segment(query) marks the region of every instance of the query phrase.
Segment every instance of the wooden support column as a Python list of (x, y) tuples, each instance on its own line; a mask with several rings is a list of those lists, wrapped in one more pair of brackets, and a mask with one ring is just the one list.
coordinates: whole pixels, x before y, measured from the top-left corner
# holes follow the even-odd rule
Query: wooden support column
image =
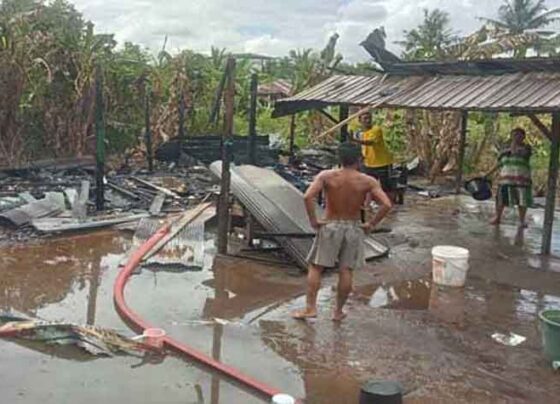
[(150, 118), (150, 101), (151, 91), (146, 87), (145, 98), (145, 139), (146, 151), (148, 163), (148, 169), (150, 173), (153, 172), (153, 162), (152, 139)]
[(234, 117), (235, 77), (235, 68), (236, 62), (233, 57), (229, 57), (226, 66), (227, 85), (224, 96), (225, 113), (224, 122), (224, 132), (222, 138), (222, 164), (221, 187), (218, 210), (218, 253), (227, 255), (230, 203), (229, 205), (230, 193), (230, 164)]
[(179, 152), (177, 156), (177, 160), (179, 160), (181, 155), (182, 148), (185, 140), (185, 131), (184, 127), (185, 119), (185, 102), (184, 95), (182, 92), (179, 102), (179, 106), (178, 113), (179, 111), (178, 134), (178, 144)]
[(555, 205), (559, 166), (560, 144), (560, 112), (554, 112), (552, 115), (552, 134), (550, 153), (550, 157), (548, 177), (546, 199), (543, 235), (541, 250), (543, 255), (550, 255), (551, 251)]
[(458, 163), (456, 178), (456, 188), (455, 190), (458, 195), (461, 191), (463, 179), (463, 169), (465, 153), (466, 145), (467, 130), (468, 120), (468, 111), (462, 111), (461, 121), (460, 136)]
[[(339, 116), (339, 121), (341, 122), (347, 119), (349, 115), (349, 110), (348, 105), (340, 105)], [(341, 127), (340, 136), (340, 142), (344, 142), (348, 140), (349, 133), (348, 132), (348, 125), (346, 124)]]
[(291, 159), (292, 159), (294, 155), (295, 136), (296, 122), (296, 116), (294, 113), (291, 117), (290, 128), (289, 149), (290, 160)]
[(102, 211), (104, 208), (104, 183), (105, 149), (105, 127), (104, 116), (103, 93), (103, 77), (101, 68), (98, 64), (96, 68), (96, 73), (95, 86), (96, 90), (95, 107), (95, 124), (96, 146), (96, 207), (97, 211)]
[(212, 124), (216, 122), (220, 114), (220, 108), (222, 100), (223, 91), (226, 83), (227, 75), (227, 65), (216, 91), (214, 102), (210, 115), (209, 119), (209, 123)]
[(258, 81), (258, 75), (254, 72), (251, 77), (250, 92), (249, 124), (249, 149), (248, 153), (249, 157), (249, 163), (255, 165), (257, 162), (257, 149), (256, 145), (257, 139), (256, 125), (257, 115), (257, 103)]

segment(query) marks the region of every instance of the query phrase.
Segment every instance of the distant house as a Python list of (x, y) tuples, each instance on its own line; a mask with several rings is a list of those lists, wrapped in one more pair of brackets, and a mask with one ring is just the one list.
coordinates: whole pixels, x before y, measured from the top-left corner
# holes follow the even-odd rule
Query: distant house
[(292, 87), (290, 83), (286, 80), (282, 79), (278, 79), (273, 82), (260, 84), (258, 87), (258, 97), (262, 99), (266, 99), (268, 102), (272, 103), (279, 99), (286, 98), (290, 96), (292, 92)]

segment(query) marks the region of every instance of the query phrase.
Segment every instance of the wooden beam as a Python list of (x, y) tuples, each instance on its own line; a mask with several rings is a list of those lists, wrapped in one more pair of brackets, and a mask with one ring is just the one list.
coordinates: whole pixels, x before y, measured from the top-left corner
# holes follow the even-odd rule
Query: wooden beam
[(460, 136), (458, 163), (456, 178), (456, 194), (460, 193), (462, 187), (463, 177), (463, 169), (465, 153), (468, 121), (468, 111), (462, 111), (461, 121)]
[(96, 68), (95, 89), (95, 127), (96, 149), (96, 207), (97, 211), (102, 211), (104, 208), (104, 182), (105, 160), (105, 130), (103, 92), (103, 76), (101, 68), (98, 64)]
[(249, 163), (255, 165), (257, 162), (257, 155), (256, 139), (257, 133), (256, 129), (257, 111), (257, 103), (258, 81), (258, 75), (254, 72), (251, 77), (250, 92), (249, 124)]
[(552, 241), (555, 204), (559, 166), (560, 148), (560, 112), (556, 112), (552, 114), (552, 134), (550, 153), (550, 157), (548, 177), (546, 199), (543, 235), (541, 250), (543, 255), (550, 255)]
[(153, 163), (152, 140), (151, 130), (150, 115), (150, 95), (151, 93), (147, 86), (146, 88), (145, 95), (145, 137), (146, 151), (148, 163), (148, 169), (150, 173), (153, 172)]
[(224, 129), (222, 144), (222, 166), (221, 185), (218, 210), (218, 253), (227, 255), (229, 230), (229, 219), (230, 205), (229, 201), (230, 195), (230, 164), (234, 117), (235, 85), (235, 74), (236, 62), (233, 57), (229, 57), (227, 63), (226, 69), (227, 75), (227, 85), (225, 90), (224, 99), (225, 110)]
[(533, 113), (529, 113), (526, 115), (541, 132), (548, 140), (552, 141), (552, 134), (549, 128), (547, 128), (545, 124)]
[(333, 122), (334, 124), (338, 124), (340, 122), (330, 114), (324, 110), (322, 109), (317, 110), (323, 115)]
[[(349, 114), (349, 109), (348, 105), (344, 104), (339, 106), (339, 121), (345, 121)], [(348, 129), (348, 125), (346, 124), (341, 127), (340, 136), (340, 141), (343, 142), (347, 141), (349, 136)]]
[(292, 158), (294, 154), (295, 137), (296, 121), (296, 116), (295, 114), (291, 116), (290, 129), (289, 148), (289, 152), (290, 158)]
[(228, 75), (228, 68), (226, 64), (226, 68), (221, 78), (220, 82), (216, 91), (214, 102), (210, 115), (209, 122), (211, 124), (215, 123), (218, 117), (220, 112), (220, 108), (222, 100), (222, 96)]
[(178, 119), (178, 130), (179, 152), (177, 156), (177, 161), (179, 161), (181, 155), (182, 149), (185, 139), (185, 102), (184, 95), (182, 92), (179, 101), (179, 106), (178, 110), (179, 114)]

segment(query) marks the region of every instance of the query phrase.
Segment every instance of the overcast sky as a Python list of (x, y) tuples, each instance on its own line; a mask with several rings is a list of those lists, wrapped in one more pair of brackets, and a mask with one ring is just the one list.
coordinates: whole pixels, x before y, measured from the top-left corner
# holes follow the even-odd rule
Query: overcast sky
[[(383, 25), (387, 31), (389, 48), (398, 53), (400, 48), (392, 43), (402, 38), (403, 30), (413, 28), (423, 20), (422, 8), (441, 8), (450, 14), (453, 30), (460, 34), (470, 33), (480, 25), (477, 16), (495, 17), (502, 0), (73, 0), (78, 10), (95, 23), (99, 31), (114, 33), (118, 42), (129, 41), (141, 44), (153, 50), (161, 48), (165, 35), (169, 37), (168, 50), (175, 51), (181, 48), (188, 48), (207, 53), (211, 45), (237, 52), (252, 52), (274, 56), (284, 56), (292, 49), (322, 48), (332, 33), (337, 32), (340, 36), (338, 48), (347, 61), (355, 62), (369, 59), (367, 53), (358, 45), (373, 28)], [(549, 8), (560, 7), (560, 0), (547, 0)]]

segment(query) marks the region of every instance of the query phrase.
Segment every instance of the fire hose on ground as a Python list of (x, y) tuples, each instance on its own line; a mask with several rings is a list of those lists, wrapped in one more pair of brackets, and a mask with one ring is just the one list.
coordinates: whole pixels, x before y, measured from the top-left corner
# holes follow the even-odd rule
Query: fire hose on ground
[[(125, 265), (120, 272), (114, 284), (114, 301), (117, 311), (123, 320), (136, 332), (142, 332), (146, 329), (153, 327), (137, 314), (129, 308), (124, 298), (124, 290), (131, 275), (147, 253), (170, 232), (171, 225), (167, 224), (161, 228), (132, 254)], [(268, 397), (269, 399), (281, 393), (279, 390), (257, 380), (242, 373), (237, 369), (216, 360), (201, 352), (166, 335), (163, 340), (163, 346), (180, 355), (197, 361), (215, 371), (219, 372), (262, 396)]]

